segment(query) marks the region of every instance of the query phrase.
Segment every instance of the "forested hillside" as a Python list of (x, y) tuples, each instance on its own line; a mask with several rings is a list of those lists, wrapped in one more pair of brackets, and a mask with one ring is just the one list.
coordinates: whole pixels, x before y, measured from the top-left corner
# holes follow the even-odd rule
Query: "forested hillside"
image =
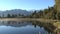
[(60, 14), (56, 13), (58, 12), (54, 7), (56, 6), (52, 7), (48, 7), (48, 9), (41, 10), (37, 12), (38, 11), (34, 11), (31, 15), (30, 17), (33, 18), (41, 18), (52, 19), (58, 19), (59, 21), (60, 17)]

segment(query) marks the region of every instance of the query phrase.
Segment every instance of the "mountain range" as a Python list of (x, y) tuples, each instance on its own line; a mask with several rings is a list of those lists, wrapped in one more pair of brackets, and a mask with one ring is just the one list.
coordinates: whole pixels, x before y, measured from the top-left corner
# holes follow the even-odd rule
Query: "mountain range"
[(31, 14), (32, 12), (25, 10), (18, 9), (14, 9), (12, 10), (0, 11), (0, 16), (4, 16), (2, 15), (7, 16), (9, 13), (11, 15), (16, 14), (16, 15), (20, 14), (26, 16)]

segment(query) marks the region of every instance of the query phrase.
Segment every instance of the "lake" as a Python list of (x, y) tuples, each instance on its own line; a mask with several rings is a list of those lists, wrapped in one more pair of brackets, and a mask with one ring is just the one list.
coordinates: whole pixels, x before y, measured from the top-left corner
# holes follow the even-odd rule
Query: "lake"
[[(48, 32), (44, 29), (45, 28), (37, 25), (35, 25), (37, 24), (31, 21), (25, 21), (27, 22), (19, 21), (0, 21), (0, 34), (47, 34)], [(37, 23), (38, 23), (38, 22), (37, 21)]]

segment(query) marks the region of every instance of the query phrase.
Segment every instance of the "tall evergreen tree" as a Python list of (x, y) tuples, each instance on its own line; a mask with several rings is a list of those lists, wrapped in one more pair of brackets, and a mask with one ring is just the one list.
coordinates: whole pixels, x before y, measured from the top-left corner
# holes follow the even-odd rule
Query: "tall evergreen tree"
[(9, 13), (7, 16), (9, 19), (11, 17)]

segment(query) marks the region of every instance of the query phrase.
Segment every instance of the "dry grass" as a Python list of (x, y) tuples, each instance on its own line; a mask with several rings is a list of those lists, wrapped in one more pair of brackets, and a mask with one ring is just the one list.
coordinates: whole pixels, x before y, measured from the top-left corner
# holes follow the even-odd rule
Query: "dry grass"
[(57, 22), (53, 24), (56, 26), (59, 30), (60, 28), (60, 22)]

